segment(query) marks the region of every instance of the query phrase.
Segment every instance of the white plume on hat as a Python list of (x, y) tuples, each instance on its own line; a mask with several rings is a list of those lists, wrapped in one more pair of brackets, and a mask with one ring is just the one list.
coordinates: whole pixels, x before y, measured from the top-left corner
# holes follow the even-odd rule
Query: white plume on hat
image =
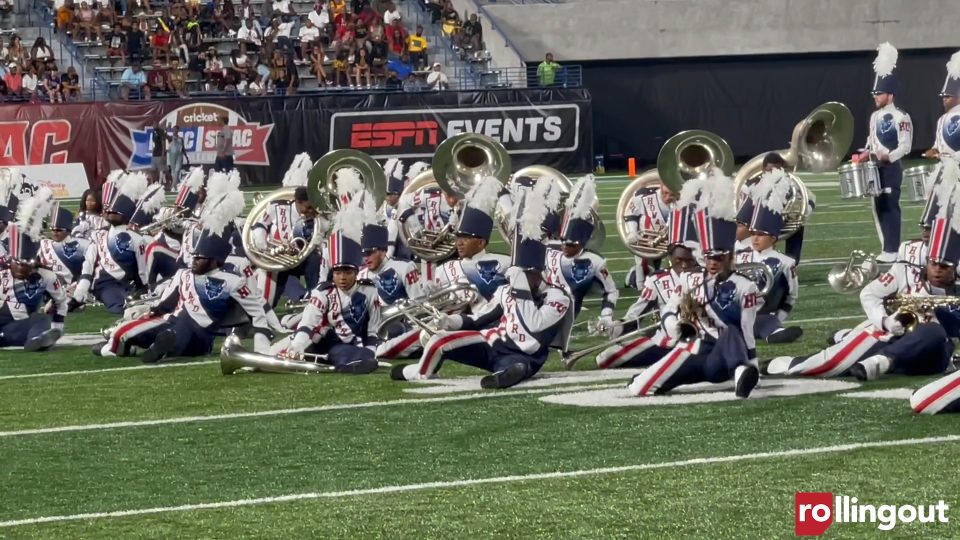
[(877, 49), (878, 53), (873, 62), (874, 73), (880, 77), (885, 77), (891, 75), (898, 61), (898, 51), (890, 42), (885, 42), (879, 45)]
[(365, 190), (358, 196), (362, 199), (360, 203), (360, 214), (358, 217), (362, 226), (377, 224), (383, 224), (383, 215), (378, 212), (378, 208), (375, 200), (372, 194)]
[(207, 182), (207, 196), (200, 214), (203, 216), (216, 208), (226, 197), (232, 193), (240, 193), (241, 199), (243, 195), (239, 188), (240, 186), (240, 178), (238, 170), (234, 169), (228, 173), (218, 172), (217, 171), (211, 172)]
[(352, 197), (364, 188), (364, 184), (358, 171), (350, 167), (344, 167), (339, 169), (335, 172), (337, 193), (338, 197), (342, 200), (345, 197)]
[(465, 197), (468, 207), (476, 209), (491, 216), (497, 203), (502, 186), (501, 182), (496, 177), (488, 176), (483, 178), (472, 187), (468, 192)]
[(942, 209), (951, 198), (955, 188), (960, 180), (960, 164), (954, 159), (943, 159), (937, 163), (929, 177), (935, 180), (939, 178), (940, 181), (934, 185), (933, 195)]
[(558, 182), (558, 179), (552, 176), (547, 176), (545, 177), (548, 181), (548, 190), (544, 197), (547, 209), (551, 212), (554, 212), (558, 210), (560, 206), (562, 197), (562, 191)]
[(39, 188), (34, 195), (19, 203), (17, 210), (16, 220), (18, 229), (35, 241), (40, 240), (44, 220), (50, 215), (50, 211), (53, 204), (54, 198), (52, 191), (48, 187), (44, 186)]
[(6, 206), (11, 196), (20, 185), (19, 176), (19, 170), (14, 168), (10, 168), (8, 169), (3, 169), (3, 174), (0, 174), (0, 206)]
[(423, 172), (431, 167), (431, 164), (421, 161), (417, 161), (409, 167), (405, 176), (410, 179), (412, 179)]
[(572, 189), (570, 195), (567, 200), (566, 207), (570, 218), (579, 219), (589, 219), (593, 204), (597, 198), (594, 174), (587, 174), (580, 179)]
[(138, 201), (148, 189), (148, 180), (144, 172), (136, 172), (130, 173), (118, 184), (118, 194), (123, 195), (134, 201)]
[(202, 219), (203, 228), (216, 235), (222, 237), (227, 226), (242, 212), (245, 205), (245, 199), (243, 193), (236, 190), (227, 193), (214, 205), (204, 212)]
[(791, 181), (786, 172), (778, 168), (763, 174), (754, 188), (753, 194), (755, 204), (761, 204), (774, 213), (778, 214), (782, 214), (790, 200)]
[(354, 193), (349, 202), (341, 207), (336, 216), (334, 222), (334, 231), (339, 231), (343, 236), (351, 239), (360, 244), (364, 224), (363, 220), (357, 218), (364, 213), (364, 208), (371, 207), (376, 211), (376, 204), (372, 195), (364, 190), (359, 193)]
[(196, 194), (203, 185), (205, 177), (202, 167), (196, 166), (191, 168), (184, 182), (189, 186), (189, 191)]
[(120, 169), (114, 169), (108, 174), (106, 182), (111, 183), (115, 183), (121, 179), (127, 174), (124, 170)]
[(544, 235), (542, 228), (543, 224), (549, 213), (549, 209), (546, 203), (546, 198), (551, 188), (552, 178), (540, 177), (529, 195), (524, 198), (524, 208), (518, 224), (521, 237), (529, 239), (542, 239)]
[(701, 190), (701, 195), (697, 203), (697, 210), (706, 210), (708, 216), (712, 218), (735, 221), (736, 211), (734, 185), (733, 181), (718, 168), (714, 166), (705, 181)]
[[(402, 178), (402, 171), (397, 171), (398, 165), (402, 162), (397, 158), (389, 158), (385, 163), (383, 167), (385, 173), (388, 178), (394, 177), (395, 178)], [(402, 165), (400, 165), (401, 169), (402, 169)]]
[(308, 174), (313, 165), (312, 159), (309, 153), (304, 152), (295, 156), (291, 165), (285, 173), (282, 182), (282, 186), (306, 186), (308, 182)]
[(141, 198), (138, 205), (142, 212), (151, 215), (157, 212), (164, 204), (166, 199), (162, 184), (157, 183), (149, 186), (147, 190)]
[(682, 208), (684, 208), (693, 204), (696, 203), (700, 196), (703, 187), (707, 180), (705, 177), (697, 177), (683, 182), (677, 205)]
[(960, 51), (953, 54), (949, 60), (946, 65), (948, 77), (950, 79), (960, 79)]

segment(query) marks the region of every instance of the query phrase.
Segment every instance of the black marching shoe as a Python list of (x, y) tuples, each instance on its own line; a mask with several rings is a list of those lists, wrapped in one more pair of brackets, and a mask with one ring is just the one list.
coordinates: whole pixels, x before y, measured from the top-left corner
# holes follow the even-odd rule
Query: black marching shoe
[(484, 389), (505, 389), (513, 386), (525, 379), (527, 372), (527, 367), (521, 363), (515, 363), (500, 371), (486, 376), (481, 379), (481, 387)]
[(176, 340), (176, 336), (173, 330), (168, 330), (170, 329), (159, 332), (153, 343), (144, 353), (141, 360), (145, 363), (155, 363), (164, 358), (175, 349)]
[(340, 373), (353, 374), (359, 375), (362, 374), (368, 374), (374, 371), (378, 368), (378, 363), (376, 359), (362, 359), (345, 364), (337, 368), (336, 371)]
[(59, 330), (55, 329), (48, 329), (26, 342), (23, 349), (28, 352), (37, 352), (46, 350), (53, 346), (63, 333)]
[(792, 343), (798, 339), (803, 335), (803, 330), (799, 327), (787, 327), (775, 332), (766, 338), (767, 343), (772, 344)]
[(737, 367), (735, 374), (735, 395), (739, 398), (747, 398), (755, 387), (759, 381), (759, 372), (758, 368), (751, 365), (742, 365)]
[(102, 356), (102, 348), (109, 342), (105, 341), (102, 341), (95, 344), (91, 347), (91, 353), (95, 356)]
[(404, 374), (404, 369), (406, 366), (406, 364), (398, 364), (391, 367), (390, 379), (398, 381), (406, 381)]

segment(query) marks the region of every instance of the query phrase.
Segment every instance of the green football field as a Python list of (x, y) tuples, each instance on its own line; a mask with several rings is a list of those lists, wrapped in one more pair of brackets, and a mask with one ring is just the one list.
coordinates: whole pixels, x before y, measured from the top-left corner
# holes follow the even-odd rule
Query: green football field
[[(853, 380), (811, 381), (763, 379), (751, 399), (735, 401), (729, 386), (692, 388), (669, 397), (628, 398), (623, 391), (634, 370), (598, 372), (592, 359), (582, 360), (575, 372), (564, 372), (553, 358), (545, 375), (509, 390), (481, 391), (478, 371), (447, 362), (437, 380), (426, 383), (391, 382), (386, 368), (368, 376), (243, 374), (222, 376), (216, 355), (193, 363), (145, 367), (135, 359), (97, 359), (86, 346), (61, 346), (47, 353), (0, 352), (0, 537), (307, 538), (774, 538), (794, 535), (794, 493), (808, 491), (854, 496), (866, 504), (949, 504), (950, 523), (908, 523), (882, 534), (875, 524), (833, 524), (828, 537), (954, 538), (960, 535), (956, 470), (960, 431), (957, 417), (915, 417), (905, 396), (929, 380), (894, 377), (866, 385)], [(797, 344), (760, 347), (761, 358), (814, 352), (835, 329), (854, 325), (863, 318), (856, 295), (837, 295), (826, 285), (826, 272), (854, 249), (878, 251), (879, 244), (867, 200), (840, 200), (834, 177), (806, 175), (817, 198), (817, 210), (807, 228), (799, 303), (791, 317), (806, 333)], [(628, 180), (608, 176), (597, 184), (608, 235), (604, 252), (619, 283), (633, 261), (615, 233), (615, 203)], [(68, 332), (94, 332), (112, 322), (108, 315), (93, 309), (67, 319)], [(904, 203), (904, 239), (916, 236), (920, 205)], [(624, 289), (617, 309), (622, 313), (636, 299), (636, 291)], [(596, 317), (600, 299), (592, 299), (580, 322)], [(582, 324), (574, 348), (592, 344)], [(500, 241), (491, 250), (507, 251)]]

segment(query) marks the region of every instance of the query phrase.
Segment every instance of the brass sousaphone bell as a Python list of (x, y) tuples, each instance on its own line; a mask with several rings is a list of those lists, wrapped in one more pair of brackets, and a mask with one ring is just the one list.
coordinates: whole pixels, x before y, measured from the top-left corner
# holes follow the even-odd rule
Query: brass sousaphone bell
[[(427, 189), (439, 188), (442, 192), (461, 200), (471, 188), (486, 176), (493, 176), (503, 183), (508, 179), (511, 168), (511, 159), (506, 149), (501, 143), (481, 134), (465, 133), (448, 138), (438, 146), (432, 160), (432, 168), (424, 171), (409, 181), (401, 195), (401, 201)], [(411, 251), (423, 260), (434, 262), (450, 259), (456, 251), (456, 233), (457, 223), (447, 223), (443, 229), (431, 231), (423, 229), (412, 231), (405, 222), (401, 222), (398, 234)], [(418, 218), (412, 215), (407, 221)]]
[(630, 243), (630, 233), (626, 224), (626, 213), (632, 200), (641, 189), (658, 186), (661, 182), (674, 194), (679, 195), (683, 185), (688, 180), (708, 174), (712, 168), (718, 168), (728, 175), (732, 173), (734, 165), (733, 152), (728, 143), (720, 136), (706, 130), (687, 130), (679, 133), (670, 138), (663, 146), (658, 155), (657, 168), (646, 172), (634, 179), (623, 192), (618, 202), (616, 214), (618, 232), (622, 241), (632, 254), (646, 259), (655, 260), (663, 258), (667, 251), (667, 230), (639, 230), (640, 238), (638, 242)]
[(340, 207), (337, 191), (336, 172), (343, 168), (355, 169), (363, 181), (364, 189), (373, 195), (377, 205), (381, 204), (385, 198), (386, 178), (384, 171), (374, 159), (365, 153), (350, 149), (331, 151), (319, 159), (310, 170), (307, 184), (308, 198), (319, 216), (314, 221), (314, 229), (309, 241), (299, 238), (288, 243), (276, 242), (268, 238), (267, 249), (258, 248), (253, 241), (253, 228), (270, 205), (278, 201), (293, 201), (296, 188), (292, 186), (285, 186), (260, 198), (247, 216), (242, 233), (242, 242), (248, 258), (255, 267), (274, 272), (284, 271), (297, 267), (322, 244), (326, 231), (323, 223), (328, 222)]
[[(789, 148), (773, 151), (781, 156), (789, 169), (788, 175), (793, 185), (793, 197), (785, 212), (784, 223), (780, 239), (784, 240), (796, 233), (805, 223), (809, 201), (809, 193), (804, 183), (793, 173), (797, 171), (806, 171), (818, 173), (834, 170), (842, 161), (852, 144), (854, 122), (852, 114), (844, 104), (836, 102), (827, 102), (817, 107), (794, 127)], [(734, 180), (738, 206), (742, 200), (741, 189), (759, 179), (762, 174), (765, 152), (753, 158), (740, 168)]]

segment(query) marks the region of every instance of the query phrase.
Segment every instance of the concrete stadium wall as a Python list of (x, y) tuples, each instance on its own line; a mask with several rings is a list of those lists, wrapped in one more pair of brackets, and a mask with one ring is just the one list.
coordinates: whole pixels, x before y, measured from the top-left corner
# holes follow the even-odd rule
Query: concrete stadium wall
[[(479, 7), (484, 23), (485, 37), (491, 50), (497, 50), (494, 60), (505, 60), (512, 66), (511, 55), (530, 61), (540, 61), (546, 51), (553, 51), (558, 61), (664, 58), (873, 50), (879, 42), (888, 41), (903, 49), (918, 48), (959, 47), (955, 27), (960, 15), (960, 0), (571, 0), (561, 4), (486, 4)], [(459, 11), (477, 11), (478, 7), (473, 0), (454, 0)], [(506, 37), (495, 37), (488, 29), (499, 29)]]
[(521, 68), (526, 66), (524, 59), (513, 44), (510, 32), (501, 32), (497, 22), (479, 11), (482, 9), (474, 0), (453, 0), (453, 4), (462, 17), (464, 13), (471, 14), (475, 13), (479, 14), (486, 48), (491, 54), (492, 61), (495, 66), (505, 68)]

